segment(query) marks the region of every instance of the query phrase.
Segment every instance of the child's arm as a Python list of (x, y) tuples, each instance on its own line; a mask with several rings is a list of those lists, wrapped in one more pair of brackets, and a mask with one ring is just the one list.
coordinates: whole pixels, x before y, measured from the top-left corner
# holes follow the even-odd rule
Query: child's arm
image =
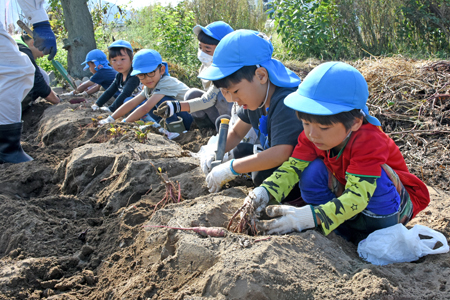
[(226, 146), (225, 148), (225, 152), (228, 152), (235, 148), (245, 136), (249, 131), (253, 127), (249, 124), (245, 122), (240, 119), (238, 119), (236, 123), (232, 126), (228, 133), (227, 138)]
[(271, 169), (280, 166), (284, 162), (289, 159), (294, 147), (291, 145), (277, 145), (261, 152), (238, 159), (235, 159), (233, 163), (233, 169), (238, 173), (246, 173)]
[(377, 177), (370, 177), (347, 174), (345, 179), (347, 180), (343, 194), (339, 197), (333, 199), (325, 204), (314, 207), (314, 211), (317, 217), (317, 221), (325, 235), (327, 235), (341, 224), (364, 210), (367, 206), (376, 189), (376, 181)]
[[(123, 104), (124, 100), (132, 95), (135, 89), (139, 86), (140, 82), (138, 78), (136, 76), (132, 76), (127, 79), (126, 83), (123, 88), (122, 92), (117, 97), (113, 103), (110, 107), (111, 110), (114, 111)], [(110, 96), (112, 97), (114, 94)]]
[[(86, 81), (82, 83), (77, 87), (76, 92), (77, 93), (81, 93), (88, 89), (90, 87), (94, 85), (95, 85), (95, 83), (89, 80), (87, 81)], [(88, 94), (94, 93), (92, 92), (88, 92)]]
[(111, 116), (114, 120), (117, 120), (129, 112), (140, 104), (145, 100), (145, 95), (144, 97), (141, 93), (120, 106)]
[(265, 179), (261, 186), (265, 188), (275, 200), (279, 203), (285, 199), (292, 189), (299, 181), (302, 173), (304, 169), (308, 166), (310, 162), (291, 157), (281, 165), (272, 175)]
[(160, 105), (154, 113), (159, 116), (167, 118), (172, 116), (174, 113), (183, 112), (195, 112), (207, 109), (215, 105), (219, 91), (219, 89), (212, 85), (201, 97), (189, 100), (190, 101), (175, 101), (177, 100), (170, 101), (166, 101)]
[[(133, 122), (140, 119), (142, 117), (150, 111), (165, 95), (157, 94), (153, 94), (143, 105), (138, 108), (131, 114), (127, 117), (126, 122)], [(140, 101), (142, 102), (145, 98)], [(136, 105), (140, 104), (140, 102)]]
[(116, 77), (110, 86), (106, 90), (98, 99), (95, 104), (96, 105), (99, 107), (103, 106), (111, 97), (113, 97), (118, 90), (119, 85), (118, 84), (117, 79), (118, 81), (117, 77)]

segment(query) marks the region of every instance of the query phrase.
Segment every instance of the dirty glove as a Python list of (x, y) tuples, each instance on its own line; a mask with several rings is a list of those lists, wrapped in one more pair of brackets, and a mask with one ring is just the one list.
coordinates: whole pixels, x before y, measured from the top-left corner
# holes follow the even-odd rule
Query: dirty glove
[(172, 116), (175, 114), (180, 112), (181, 110), (180, 102), (178, 101), (166, 101), (161, 104), (160, 104), (156, 110), (154, 110), (154, 114), (159, 116), (163, 118), (167, 118)]
[(109, 116), (105, 119), (101, 120), (98, 122), (99, 126), (101, 126), (108, 123), (114, 123), (115, 121), (115, 119), (111, 116)]
[(261, 212), (267, 205), (270, 199), (270, 196), (266, 188), (260, 186), (258, 187), (257, 187), (253, 190), (249, 192), (248, 196), (245, 198), (244, 203), (250, 203), (252, 204), (254, 209), (257, 216), (259, 216)]
[(214, 167), (208, 175), (206, 179), (207, 184), (210, 193), (214, 193), (220, 191), (223, 185), (237, 177), (240, 174), (235, 172), (232, 166), (234, 160), (233, 158), (230, 162), (226, 162)]
[(111, 113), (113, 112), (107, 107), (103, 107), (105, 106), (101, 107), (100, 106), (100, 110), (104, 112)]
[(90, 95), (85, 91), (84, 92), (76, 94), (76, 97), (82, 97), (86, 98)]
[[(211, 171), (211, 165), (212, 163), (215, 159), (216, 151), (212, 151), (203, 155), (200, 159), (200, 165), (202, 170), (205, 175), (208, 175)], [(226, 162), (234, 158), (233, 152), (229, 151), (231, 152), (226, 152), (223, 158), (222, 163)]]
[(75, 91), (71, 91), (73, 92), (64, 93), (59, 95), (60, 99), (65, 100), (73, 97), (75, 93)]
[(95, 111), (99, 110), (99, 106), (97, 104), (93, 104), (91, 107), (93, 111)]
[(280, 217), (280, 218), (264, 221), (259, 221), (257, 224), (257, 230), (271, 234), (283, 234), (295, 231), (300, 232), (303, 230), (316, 227), (316, 217), (312, 205), (307, 205), (303, 207), (296, 207), (285, 205), (271, 205), (266, 208), (266, 212), (269, 217)]
[(33, 24), (33, 32), (34, 46), (44, 53), (44, 55), (48, 55), (48, 60), (52, 60), (55, 56), (57, 51), (57, 47), (56, 40), (55, 36), (48, 21), (44, 21)]

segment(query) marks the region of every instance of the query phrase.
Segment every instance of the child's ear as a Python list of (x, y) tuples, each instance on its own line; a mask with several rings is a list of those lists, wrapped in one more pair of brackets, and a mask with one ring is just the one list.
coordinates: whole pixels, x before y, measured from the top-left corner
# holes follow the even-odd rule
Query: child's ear
[(163, 74), (165, 73), (166, 66), (163, 64), (162, 64), (160, 69), (160, 73)]
[(260, 67), (256, 69), (255, 74), (257, 78), (257, 79), (261, 84), (265, 84), (269, 78), (269, 75), (267, 69), (263, 67)]
[(363, 118), (355, 118), (354, 122), (351, 128), (351, 131), (355, 131), (359, 130), (363, 123)]

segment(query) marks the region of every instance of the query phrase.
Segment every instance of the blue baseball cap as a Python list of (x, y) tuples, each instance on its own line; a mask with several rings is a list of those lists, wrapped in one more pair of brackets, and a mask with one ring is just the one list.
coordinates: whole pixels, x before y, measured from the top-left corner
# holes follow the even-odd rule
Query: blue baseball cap
[(297, 91), (287, 96), (284, 100), (285, 105), (295, 110), (314, 115), (333, 115), (355, 109), (362, 109), (368, 122), (377, 126), (381, 126), (380, 120), (370, 115), (366, 103), (369, 96), (368, 86), (366, 81), (362, 74), (355, 68), (343, 62), (328, 62), (320, 65), (315, 68), (307, 75), (299, 86)]
[(165, 74), (170, 76), (168, 70), (168, 64), (162, 61), (161, 55), (155, 50), (149, 49), (144, 49), (137, 52), (133, 59), (132, 66), (133, 70), (130, 75), (132, 76), (143, 73), (148, 73), (156, 70), (156, 69), (160, 64), (164, 64), (166, 68), (165, 69)]
[(280, 61), (272, 58), (273, 47), (270, 41), (264, 38), (265, 36), (257, 31), (247, 30), (237, 30), (224, 37), (217, 46), (214, 53), (212, 65), (201, 72), (198, 77), (202, 79), (214, 81), (227, 77), (241, 68), (247, 66), (259, 65), (267, 69), (270, 81), (275, 85), (281, 87), (295, 87), (299, 85), (301, 81), (299, 77), (293, 72), (285, 67)]
[(197, 25), (193, 28), (193, 32), (198, 36), (198, 34), (202, 31), (207, 35), (219, 41), (228, 34), (234, 31), (232, 27), (228, 24), (222, 21), (217, 21), (212, 23), (211, 23), (205, 27), (198, 25)]
[(116, 47), (121, 47), (129, 49), (133, 52), (133, 49), (130, 43), (126, 41), (122, 40), (118, 40), (114, 42), (108, 47), (108, 49)]
[(87, 53), (85, 61), (80, 65), (86, 64), (86, 66), (82, 69), (86, 71), (89, 67), (88, 62), (94, 62), (96, 67), (95, 66), (96, 70), (99, 65), (103, 65), (104, 68), (110, 68), (108, 64), (108, 60), (106, 56), (102, 51), (98, 49), (94, 49)]

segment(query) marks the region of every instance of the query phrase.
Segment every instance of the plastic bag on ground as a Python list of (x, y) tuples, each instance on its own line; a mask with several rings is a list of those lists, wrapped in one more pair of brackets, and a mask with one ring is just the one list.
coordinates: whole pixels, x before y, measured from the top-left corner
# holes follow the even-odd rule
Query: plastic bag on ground
[(409, 230), (402, 224), (397, 224), (390, 227), (378, 230), (372, 233), (365, 239), (360, 242), (357, 250), (360, 257), (369, 262), (375, 265), (385, 265), (393, 263), (408, 262), (414, 261), (428, 254), (438, 254), (447, 253), (449, 250), (448, 242), (444, 235), (432, 229), (422, 225), (416, 225)]

